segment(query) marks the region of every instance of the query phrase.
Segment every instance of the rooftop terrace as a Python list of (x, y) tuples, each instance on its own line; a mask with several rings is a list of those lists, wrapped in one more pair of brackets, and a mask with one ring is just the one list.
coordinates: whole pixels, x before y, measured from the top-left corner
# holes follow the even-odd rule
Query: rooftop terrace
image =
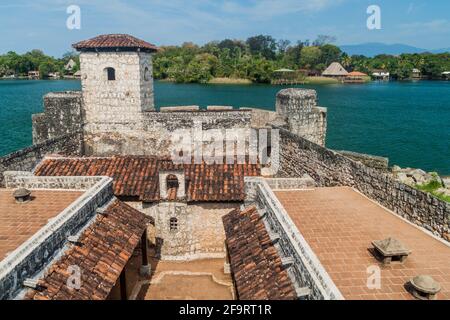
[(66, 191), (44, 190), (32, 190), (32, 201), (25, 203), (17, 203), (13, 196), (14, 189), (0, 189), (0, 261), (26, 241), (49, 222), (48, 220), (55, 217), (65, 209), (79, 197), (84, 193), (81, 191)]
[[(437, 299), (450, 299), (450, 246), (397, 216), (393, 213), (370, 200), (351, 188), (345, 187), (321, 188), (310, 190), (275, 191), (276, 195), (303, 236), (309, 244), (336, 285), (346, 299), (370, 300), (377, 299), (387, 300), (392, 299), (415, 299), (406, 289), (405, 285), (414, 277), (420, 275), (431, 275), (442, 287), (442, 291), (438, 294)], [(372, 241), (385, 239), (393, 236), (400, 241), (413, 252), (403, 264), (394, 263), (388, 266), (383, 266), (374, 256), (369, 249), (373, 248)], [(367, 269), (371, 266), (379, 266), (381, 270), (381, 289), (369, 289), (367, 285), (369, 274)]]

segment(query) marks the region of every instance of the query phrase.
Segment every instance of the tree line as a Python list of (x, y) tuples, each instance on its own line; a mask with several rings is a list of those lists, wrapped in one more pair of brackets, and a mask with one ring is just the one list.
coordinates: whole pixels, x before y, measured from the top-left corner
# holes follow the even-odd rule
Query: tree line
[(75, 68), (70, 71), (75, 72), (79, 70), (79, 57), (77, 53), (71, 52), (64, 54), (62, 58), (55, 58), (47, 55), (42, 51), (36, 49), (21, 55), (11, 51), (3, 55), (0, 55), (0, 77), (13, 75), (18, 76), (27, 76), (29, 71), (40, 71), (40, 78), (46, 78), (51, 73), (59, 72), (62, 76), (68, 72), (64, 68), (71, 58), (74, 60), (76, 64)]
[(323, 72), (332, 62), (339, 62), (349, 71), (358, 71), (370, 74), (376, 69), (382, 69), (390, 72), (392, 78), (401, 80), (411, 78), (413, 69), (418, 68), (421, 72), (423, 77), (431, 79), (441, 79), (443, 71), (450, 71), (450, 53), (436, 54), (427, 53), (419, 54), (403, 54), (399, 56), (387, 55), (381, 55), (371, 58), (357, 55), (349, 56), (333, 44), (336, 39), (330, 36), (322, 35), (313, 41), (299, 41), (293, 44), (288, 40), (277, 40), (270, 36), (263, 35), (248, 38), (247, 41), (227, 39), (222, 41), (214, 41), (201, 46), (189, 42), (179, 46), (165, 46), (155, 55), (154, 64), (154, 74), (156, 79), (167, 79), (182, 83), (205, 83), (214, 78), (239, 78), (248, 79), (257, 83), (267, 83), (271, 81), (274, 71), (283, 68), (295, 70), (305, 69), (319, 73)]
[[(450, 71), (450, 53), (437, 54), (425, 53), (421, 54), (381, 55), (371, 58), (359, 55), (349, 56), (333, 44), (336, 40), (333, 36), (319, 35), (315, 41), (299, 41), (292, 43), (288, 40), (279, 40), (267, 35), (259, 35), (243, 40), (236, 40), (228, 39), (210, 42), (202, 46), (189, 42), (179, 46), (162, 46), (154, 58), (154, 75), (156, 79), (175, 81), (181, 83), (206, 83), (215, 78), (228, 78), (247, 79), (256, 83), (269, 83), (273, 78), (274, 71), (283, 68), (295, 70), (305, 69), (317, 73), (321, 73), (333, 62), (338, 61), (349, 71), (359, 71), (369, 74), (376, 69), (382, 69), (390, 72), (394, 79), (411, 79), (413, 69), (419, 69), (423, 77), (431, 79), (440, 79), (443, 71)], [(69, 52), (59, 59), (45, 55), (41, 50), (33, 50), (22, 55), (12, 52), (0, 55), (0, 77), (11, 75), (27, 75), (29, 71), (39, 71), (42, 78), (47, 77), (49, 73), (58, 72), (62, 75), (68, 72), (63, 68), (71, 58), (78, 64), (72, 72), (79, 71), (79, 58), (76, 52)]]

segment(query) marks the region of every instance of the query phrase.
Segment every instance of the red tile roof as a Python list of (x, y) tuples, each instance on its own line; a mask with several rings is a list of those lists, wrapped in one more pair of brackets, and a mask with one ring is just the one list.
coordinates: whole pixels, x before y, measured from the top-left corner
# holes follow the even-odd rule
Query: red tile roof
[(159, 49), (154, 45), (134, 37), (130, 35), (124, 34), (108, 34), (106, 35), (101, 35), (91, 39), (83, 41), (73, 44), (73, 48), (78, 50), (101, 49), (114, 49), (118, 48), (133, 49), (141, 49), (145, 51), (155, 52)]
[(231, 270), (234, 278), (239, 299), (242, 300), (291, 300), (296, 299), (296, 294), (295, 289), (285, 269), (283, 271), (281, 259), (255, 207), (251, 207), (243, 211), (235, 210), (229, 214), (223, 217), (226, 235), (226, 242), (230, 258)]
[(159, 171), (175, 171), (184, 170), (186, 188), (187, 202), (210, 202), (241, 201), (245, 200), (244, 176), (261, 176), (260, 165), (247, 163), (243, 164), (218, 164), (208, 165), (204, 163), (196, 164), (176, 165), (170, 160), (153, 157), (124, 156), (122, 157), (98, 158), (52, 158), (44, 159), (35, 170), (36, 176), (109, 176), (113, 178), (115, 195), (121, 197), (139, 197), (140, 201), (151, 202), (160, 201), (159, 178)]
[[(45, 300), (102, 300), (106, 299), (139, 242), (149, 220), (144, 214), (117, 200), (106, 209), (105, 214), (98, 215), (95, 222), (86, 229), (79, 238), (81, 246), (75, 245), (64, 253), (62, 257), (50, 267), (43, 279), (38, 282), (43, 291), (30, 290), (26, 295), (26, 299)], [(81, 285), (79, 290), (72, 289), (67, 286), (68, 280), (71, 275), (69, 266), (79, 266), (81, 273)]]
[(366, 74), (358, 71), (355, 71), (348, 73), (348, 76), (369, 76)]

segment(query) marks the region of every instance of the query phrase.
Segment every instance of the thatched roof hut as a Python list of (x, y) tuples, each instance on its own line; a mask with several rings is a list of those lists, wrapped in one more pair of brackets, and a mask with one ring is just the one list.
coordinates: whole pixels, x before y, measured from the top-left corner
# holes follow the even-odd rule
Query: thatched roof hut
[(341, 64), (337, 62), (333, 62), (322, 74), (322, 76), (329, 77), (345, 77), (349, 74)]

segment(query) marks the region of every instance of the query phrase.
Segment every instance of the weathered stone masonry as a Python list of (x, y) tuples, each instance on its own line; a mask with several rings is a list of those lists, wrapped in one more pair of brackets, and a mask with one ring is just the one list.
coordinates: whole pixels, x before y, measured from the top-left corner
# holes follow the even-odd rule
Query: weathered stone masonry
[(42, 143), (50, 139), (54, 139), (66, 135), (82, 132), (83, 127), (82, 110), (82, 92), (72, 91), (68, 92), (50, 93), (44, 96), (44, 113), (36, 114), (32, 116), (33, 124), (33, 144), (37, 144)]
[(281, 139), (280, 169), (279, 177), (301, 177), (305, 174), (310, 175), (316, 182), (320, 186), (326, 187), (331, 186), (349, 186), (355, 188), (368, 197), (417, 225), (426, 229), (438, 236), (450, 241), (450, 204), (442, 201), (433, 196), (396, 181), (387, 174), (379, 170), (370, 168), (364, 165), (282, 129), (280, 133)]
[(53, 139), (47, 140), (43, 142), (21, 150), (0, 158), (0, 187), (4, 185), (3, 171), (31, 171), (39, 161), (43, 159), (47, 154), (58, 153), (69, 155), (78, 156), (82, 154), (82, 133), (71, 133)]

